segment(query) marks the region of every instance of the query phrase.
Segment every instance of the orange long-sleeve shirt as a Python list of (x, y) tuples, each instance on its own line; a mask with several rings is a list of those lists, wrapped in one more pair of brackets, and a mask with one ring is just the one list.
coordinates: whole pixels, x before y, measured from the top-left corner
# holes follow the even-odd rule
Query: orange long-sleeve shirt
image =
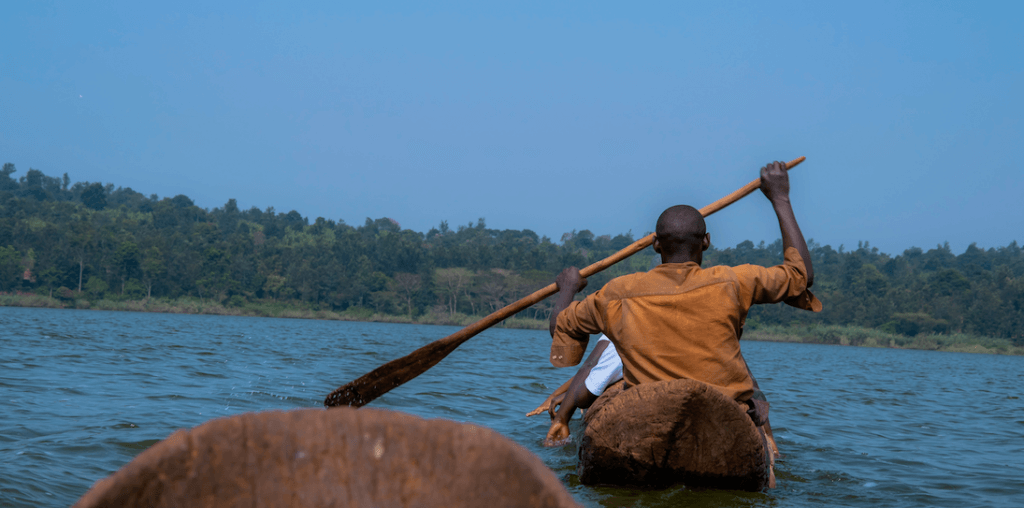
[(737, 401), (749, 400), (753, 392), (753, 385), (740, 353), (739, 336), (751, 304), (783, 302), (801, 308), (820, 312), (821, 304), (806, 288), (806, 268), (798, 251), (791, 247), (786, 249), (784, 264), (768, 268), (754, 265), (720, 266), (703, 269), (694, 262), (662, 264), (649, 271), (615, 278), (598, 291), (581, 301), (576, 301), (558, 315), (551, 350), (551, 363), (558, 367), (577, 365), (582, 358), (591, 334), (604, 333), (615, 345), (623, 362), (623, 376), (630, 385), (663, 380), (687, 378), (706, 382)]

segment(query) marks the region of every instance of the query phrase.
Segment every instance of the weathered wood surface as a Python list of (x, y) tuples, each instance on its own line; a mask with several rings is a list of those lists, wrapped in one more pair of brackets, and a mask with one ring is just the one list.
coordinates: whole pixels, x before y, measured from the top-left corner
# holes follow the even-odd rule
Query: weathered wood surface
[(249, 413), (210, 421), (188, 431), (180, 430), (148, 449), (120, 470), (98, 482), (78, 502), (75, 507), (213, 507), (366, 506), (565, 507), (577, 505), (555, 475), (535, 455), (497, 433), (486, 428), (444, 420), (426, 420), (393, 411), (340, 408), (327, 411), (318, 409)]
[(768, 487), (770, 461), (762, 435), (746, 413), (746, 408), (704, 383), (686, 379), (637, 385), (624, 390), (622, 381), (609, 387), (586, 412), (579, 453), (578, 473), (581, 483), (589, 485), (611, 484), (616, 485), (659, 486), (681, 483), (693, 486), (758, 491)]

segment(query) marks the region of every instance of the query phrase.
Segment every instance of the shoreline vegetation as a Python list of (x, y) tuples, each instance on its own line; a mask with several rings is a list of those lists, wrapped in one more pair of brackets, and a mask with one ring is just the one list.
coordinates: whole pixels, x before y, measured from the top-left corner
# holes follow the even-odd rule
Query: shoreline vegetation
[[(0, 307), (18, 307), (115, 311), (213, 315), (249, 317), (260, 317), (390, 323), (457, 326), (464, 327), (484, 317), (459, 313), (453, 315), (428, 313), (414, 316), (380, 313), (365, 307), (350, 307), (342, 311), (317, 309), (281, 302), (247, 302), (236, 305), (224, 305), (215, 301), (203, 300), (193, 297), (181, 297), (176, 299), (154, 298), (135, 300), (89, 300), (84, 298), (62, 299), (28, 293), (10, 294), (0, 292)], [(513, 316), (493, 327), (499, 328), (536, 329), (548, 329), (547, 320)]]
[[(203, 209), (186, 196), (163, 197), (98, 182), (77, 182), (31, 169), (18, 178), (13, 162), (0, 168), (0, 292), (12, 305), (460, 325), (464, 325), (520, 299), (551, 282), (567, 266), (583, 267), (612, 255), (635, 241), (633, 232), (600, 235), (586, 229), (569, 231), (554, 239), (529, 230), (493, 229), (483, 219), (456, 226), (444, 221), (425, 232), (404, 229), (392, 218), (367, 219), (361, 226), (323, 217), (311, 219), (294, 210), (282, 214), (272, 207), (243, 209), (231, 198), (221, 208)], [(806, 241), (816, 274), (813, 291), (824, 306), (820, 313), (805, 312), (785, 305), (755, 305), (747, 316), (746, 339), (993, 352), (1020, 352), (1024, 347), (1024, 247), (1016, 241), (1002, 247), (982, 248), (973, 243), (958, 255), (945, 243), (926, 250), (915, 246), (892, 256), (860, 240), (855, 249)], [(783, 258), (782, 240), (769, 243), (746, 240), (732, 247), (710, 245), (703, 258), (705, 266), (777, 265)], [(650, 247), (590, 277), (581, 295), (589, 295), (617, 276), (647, 271), (661, 261)], [(502, 326), (543, 329), (553, 302), (549, 298), (521, 312)]]
[[(176, 299), (150, 298), (139, 300), (90, 300), (83, 298), (57, 298), (29, 293), (0, 293), (0, 307), (17, 307), (116, 311), (305, 319), (433, 325), (466, 326), (484, 317), (459, 313), (453, 315), (428, 313), (414, 316), (380, 313), (366, 307), (351, 307), (343, 311), (319, 310), (281, 302), (246, 302), (239, 305), (226, 306), (214, 301), (206, 301), (193, 297), (181, 297)], [(742, 340), (899, 349), (1006, 355), (1024, 355), (1024, 347), (1016, 346), (1008, 339), (988, 337), (959, 333), (940, 334), (932, 333), (909, 336), (877, 329), (856, 326), (812, 324), (770, 325), (749, 321)], [(495, 328), (529, 329), (546, 330), (548, 326), (547, 320), (515, 316), (497, 324)]]

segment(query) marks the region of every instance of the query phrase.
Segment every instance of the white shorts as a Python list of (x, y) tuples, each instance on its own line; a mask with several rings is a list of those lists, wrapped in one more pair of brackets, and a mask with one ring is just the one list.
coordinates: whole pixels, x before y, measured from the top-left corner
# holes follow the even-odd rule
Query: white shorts
[(623, 365), (614, 345), (609, 340), (604, 334), (598, 339), (609, 343), (602, 353), (597, 364), (591, 370), (585, 381), (585, 386), (590, 393), (598, 396), (605, 390), (607, 386), (623, 378), (622, 371)]

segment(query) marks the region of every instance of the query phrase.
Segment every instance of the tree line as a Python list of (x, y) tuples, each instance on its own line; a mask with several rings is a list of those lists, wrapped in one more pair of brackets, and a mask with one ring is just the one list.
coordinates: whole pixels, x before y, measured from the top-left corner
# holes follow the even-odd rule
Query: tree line
[[(0, 292), (27, 292), (63, 299), (126, 299), (195, 297), (233, 307), (264, 300), (338, 311), (355, 310), (409, 316), (489, 313), (549, 283), (566, 265), (585, 266), (633, 243), (633, 234), (597, 235), (588, 230), (567, 232), (557, 242), (528, 230), (489, 229), (484, 219), (451, 228), (445, 221), (425, 233), (404, 229), (390, 218), (368, 219), (359, 227), (321, 217), (311, 222), (294, 210), (283, 214), (271, 208), (240, 210), (234, 198), (212, 211), (198, 206), (185, 195), (161, 198), (110, 184), (71, 181), (67, 174), (53, 178), (34, 168), (15, 179), (16, 167), (8, 162), (0, 172)], [(982, 249), (973, 244), (960, 256), (951, 252), (948, 243), (928, 250), (913, 247), (898, 255), (884, 254), (864, 241), (849, 250), (808, 242), (816, 273), (814, 291), (825, 307), (817, 315), (783, 306), (755, 306), (748, 319), (749, 325), (814, 323), (867, 326), (911, 336), (921, 333), (964, 333), (1012, 339), (1015, 345), (1024, 345), (1024, 250), (1015, 241), (1006, 247)], [(782, 256), (781, 239), (769, 244), (746, 241), (729, 248), (712, 247), (705, 255), (705, 264), (778, 264)], [(650, 269), (656, 262), (654, 252), (648, 249), (590, 279), (590, 293), (615, 276)], [(523, 312), (523, 316), (545, 319), (551, 306), (547, 301)]]

